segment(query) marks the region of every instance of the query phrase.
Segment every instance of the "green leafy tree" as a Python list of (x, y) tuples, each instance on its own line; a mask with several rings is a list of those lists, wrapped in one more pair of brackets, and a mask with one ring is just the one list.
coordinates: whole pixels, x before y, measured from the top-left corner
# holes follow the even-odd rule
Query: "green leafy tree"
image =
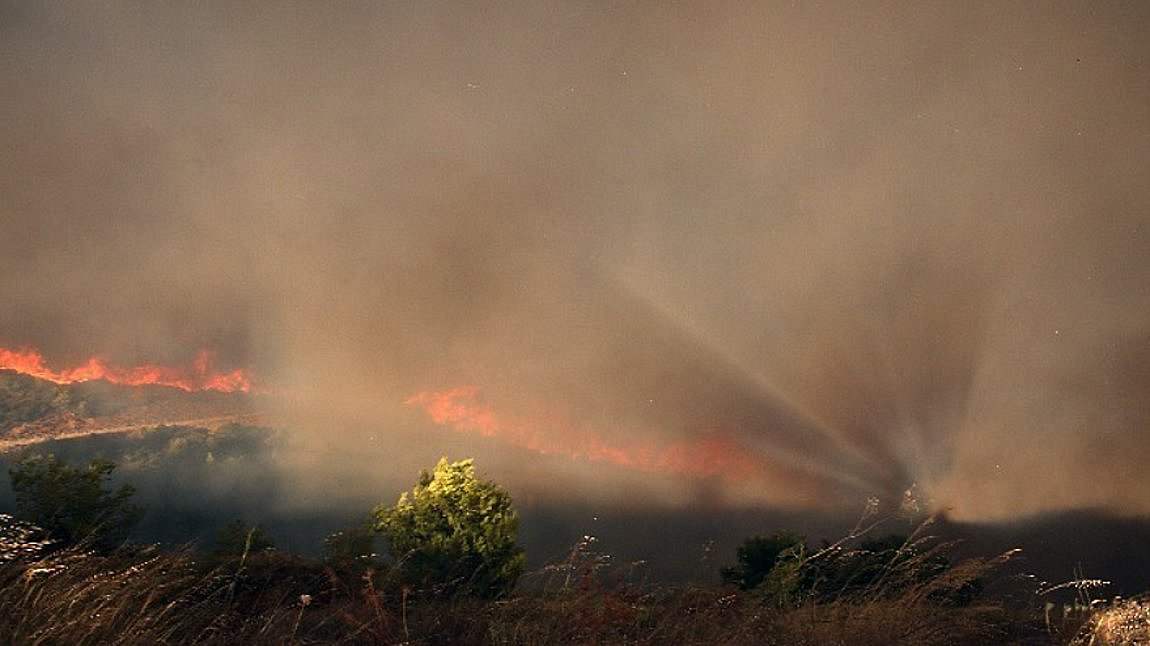
[(486, 597), (498, 596), (511, 588), (522, 572), (525, 558), (523, 550), (516, 543), (518, 519), (509, 495), (496, 485), (477, 477), (471, 459), (451, 463), (443, 457), (432, 472), (422, 471), (418, 483), (410, 493), (403, 493), (394, 507), (378, 507), (374, 510), (375, 528), (386, 536), (390, 554), (401, 577), (406, 583), (447, 593), (460, 592)]
[(753, 589), (762, 585), (776, 565), (788, 555), (805, 549), (805, 537), (786, 531), (780, 531), (766, 537), (756, 536), (745, 540), (737, 549), (737, 566), (722, 568), (721, 575), (724, 582), (736, 585), (745, 590)]
[(16, 498), (16, 517), (34, 524), (41, 528), (49, 539), (67, 545), (83, 543), (102, 551), (110, 551), (122, 545), (131, 530), (143, 517), (143, 510), (130, 501), (136, 490), (128, 484), (113, 491), (107, 484), (115, 467), (114, 462), (99, 458), (91, 460), (86, 468), (74, 467), (58, 460), (54, 455), (37, 455), (23, 458), (9, 469), (10, 482)]

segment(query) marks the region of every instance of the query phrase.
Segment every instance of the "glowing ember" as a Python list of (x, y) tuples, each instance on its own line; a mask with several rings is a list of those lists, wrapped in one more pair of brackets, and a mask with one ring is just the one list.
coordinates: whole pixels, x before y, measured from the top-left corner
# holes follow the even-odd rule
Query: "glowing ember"
[(208, 350), (201, 350), (192, 366), (165, 366), (149, 364), (140, 366), (122, 366), (111, 364), (98, 357), (94, 357), (78, 367), (55, 370), (47, 367), (41, 354), (34, 350), (11, 350), (0, 347), (0, 369), (8, 369), (39, 378), (63, 384), (103, 379), (113, 383), (128, 385), (158, 385), (174, 387), (189, 391), (208, 390), (227, 392), (253, 392), (250, 374), (241, 368), (227, 372), (218, 372), (213, 369), (213, 353)]
[(423, 408), (436, 424), (448, 426), (460, 432), (475, 433), (488, 437), (495, 437), (542, 454), (561, 454), (580, 459), (602, 461), (629, 468), (701, 477), (719, 475), (733, 481), (741, 481), (760, 473), (763, 469), (728, 438), (713, 434), (692, 442), (677, 442), (656, 446), (649, 442), (634, 442), (623, 445), (608, 443), (590, 426), (573, 424), (560, 415), (550, 414), (527, 419), (509, 419), (498, 416), (492, 409), (478, 401), (476, 387), (460, 387), (445, 391), (424, 391), (409, 398), (405, 403)]

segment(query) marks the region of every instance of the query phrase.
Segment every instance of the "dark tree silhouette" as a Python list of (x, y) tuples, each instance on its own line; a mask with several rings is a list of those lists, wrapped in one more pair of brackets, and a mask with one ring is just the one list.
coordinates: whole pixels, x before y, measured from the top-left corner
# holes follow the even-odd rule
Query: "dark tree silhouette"
[(53, 455), (36, 454), (22, 459), (9, 469), (10, 482), (16, 497), (16, 517), (34, 524), (44, 531), (47, 538), (63, 545), (84, 544), (106, 553), (122, 545), (131, 530), (143, 516), (143, 510), (130, 501), (136, 490), (127, 484), (114, 491), (106, 485), (116, 467), (113, 462), (100, 458), (92, 459), (86, 468), (77, 468), (60, 461)]
[(724, 582), (736, 585), (745, 590), (753, 589), (761, 585), (779, 560), (788, 553), (805, 546), (805, 540), (802, 536), (786, 531), (780, 531), (766, 537), (756, 536), (745, 540), (737, 549), (737, 566), (722, 568), (721, 575)]

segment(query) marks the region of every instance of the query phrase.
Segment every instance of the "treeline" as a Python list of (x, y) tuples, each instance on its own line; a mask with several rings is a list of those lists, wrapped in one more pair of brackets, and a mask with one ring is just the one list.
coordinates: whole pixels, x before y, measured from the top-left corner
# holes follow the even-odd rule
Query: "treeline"
[[(445, 458), (431, 471), (422, 472), (414, 488), (390, 507), (378, 506), (359, 523), (330, 534), (325, 541), (326, 557), (330, 563), (379, 567), (375, 544), (377, 537), (384, 541), (390, 556), (388, 565), (405, 584), (417, 589), (434, 588), (438, 592), (463, 592), (485, 597), (499, 596), (513, 587), (524, 567), (524, 550), (516, 544), (518, 517), (509, 495), (494, 484), (477, 477), (471, 460), (449, 463)], [(722, 581), (745, 590), (759, 590), (778, 604), (806, 598), (849, 598), (887, 578), (886, 590), (937, 580), (951, 570), (944, 555), (922, 551), (920, 541), (897, 534), (876, 540), (866, 538), (853, 547), (826, 544), (813, 553), (802, 536), (784, 531), (748, 539), (738, 549), (736, 566), (721, 568)], [(15, 496), (14, 517), (40, 529), (38, 539), (55, 548), (81, 546), (106, 554), (121, 548), (146, 511), (132, 499), (137, 491), (131, 484), (111, 485), (115, 463), (103, 456), (90, 460), (86, 466), (75, 466), (50, 454), (31, 453), (9, 468), (9, 481)], [(174, 480), (187, 482), (187, 474), (178, 472), (192, 468), (209, 469), (232, 458), (262, 453), (270, 429), (230, 425), (213, 434), (192, 428), (166, 427), (152, 433), (153, 445), (135, 454), (147, 462), (155, 456), (163, 456), (164, 470)], [(220, 529), (207, 553), (216, 561), (259, 554), (275, 548), (275, 540), (260, 527), (235, 518)], [(970, 603), (982, 586), (978, 579), (955, 579), (948, 590), (936, 590), (937, 599), (955, 603)]]
[[(65, 440), (52, 440), (0, 455), (0, 465), (10, 470), (23, 460), (41, 454), (51, 454), (57, 461), (71, 465), (86, 465), (93, 455), (116, 465), (106, 478), (109, 485), (129, 485), (134, 489), (133, 503), (147, 509), (132, 535), (135, 539), (172, 545), (195, 542), (206, 547), (213, 540), (220, 525), (232, 518), (245, 517), (260, 520), (269, 508), (275, 505), (284, 489), (284, 473), (277, 461), (282, 441), (282, 434), (272, 428), (242, 424), (227, 424), (213, 431), (201, 427), (167, 425), (126, 433), (100, 434)], [(0, 480), (0, 509), (16, 506), (16, 492), (9, 487), (9, 481)]]
[[(405, 586), (442, 593), (459, 593), (492, 598), (512, 589), (524, 567), (524, 550), (516, 544), (518, 517), (508, 494), (493, 483), (477, 477), (472, 460), (449, 463), (445, 458), (431, 471), (422, 472), (416, 485), (392, 506), (379, 505), (361, 522), (329, 535), (325, 541), (327, 563), (346, 568), (382, 567), (374, 544), (378, 535), (385, 541), (390, 557), (387, 566)], [(94, 458), (85, 466), (74, 466), (50, 454), (34, 454), (19, 459), (8, 471), (15, 498), (14, 519), (37, 529), (28, 538), (42, 546), (43, 552), (77, 547), (105, 555), (133, 547), (125, 545), (132, 529), (143, 517), (146, 511), (132, 500), (136, 489), (128, 483), (115, 488), (110, 481), (116, 464), (104, 458)], [(206, 554), (209, 564), (255, 557), (275, 549), (275, 540), (260, 527), (236, 518), (222, 527)], [(234, 425), (205, 437), (201, 449), (211, 462), (212, 447), (222, 451), (242, 445), (244, 438), (264, 429)], [(184, 433), (181, 438), (202, 436)]]

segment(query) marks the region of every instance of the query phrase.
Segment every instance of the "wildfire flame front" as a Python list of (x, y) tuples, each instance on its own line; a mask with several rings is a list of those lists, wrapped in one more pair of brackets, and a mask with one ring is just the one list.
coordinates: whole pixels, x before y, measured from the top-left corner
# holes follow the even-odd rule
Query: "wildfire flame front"
[(178, 388), (188, 391), (212, 390), (224, 392), (254, 392), (251, 376), (244, 368), (220, 373), (213, 368), (214, 353), (210, 350), (201, 350), (191, 366), (167, 366), (155, 364), (147, 364), (136, 366), (122, 366), (110, 363), (100, 357), (92, 357), (82, 364), (74, 367), (54, 370), (46, 366), (43, 355), (36, 350), (28, 349), (14, 350), (0, 347), (0, 369), (7, 369), (61, 384), (100, 380), (126, 385), (158, 385)]

